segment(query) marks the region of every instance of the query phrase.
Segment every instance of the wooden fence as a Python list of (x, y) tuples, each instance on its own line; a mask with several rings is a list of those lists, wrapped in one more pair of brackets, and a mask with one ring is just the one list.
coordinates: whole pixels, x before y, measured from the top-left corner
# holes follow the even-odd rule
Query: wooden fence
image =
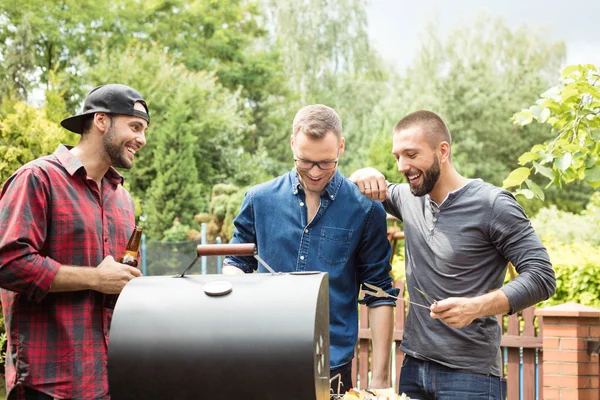
[[(508, 385), (508, 399), (536, 400), (536, 393), (542, 393), (542, 332), (536, 333), (534, 307), (530, 307), (517, 314), (510, 316), (498, 316), (498, 320), (503, 329), (501, 344), (503, 357), (504, 372)], [(352, 366), (353, 370), (353, 386), (365, 388), (364, 377), (369, 377), (371, 354), (371, 333), (369, 329), (368, 311), (366, 306), (361, 305), (359, 313), (359, 337)], [(394, 373), (392, 385), (398, 391), (400, 371), (404, 355), (400, 348), (407, 309), (406, 304), (398, 299), (395, 311), (395, 325), (393, 339), (393, 366)], [(398, 281), (393, 285), (400, 289), (400, 296), (404, 296), (404, 281)], [(536, 386), (536, 367), (538, 377)], [(539, 325), (542, 326), (541, 319)]]

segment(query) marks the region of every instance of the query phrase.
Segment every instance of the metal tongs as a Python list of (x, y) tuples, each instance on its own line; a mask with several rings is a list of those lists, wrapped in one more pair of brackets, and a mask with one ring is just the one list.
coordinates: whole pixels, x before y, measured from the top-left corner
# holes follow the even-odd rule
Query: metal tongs
[(425, 308), (429, 310), (431, 306), (428, 306), (410, 301), (406, 299), (399, 297), (393, 296), (377, 286), (367, 283), (363, 283), (363, 285), (372, 290), (368, 290), (363, 288), (364, 293), (368, 294), (375, 297), (384, 298), (391, 298), (403, 301), (410, 304), (420, 307)]
[(418, 291), (421, 294), (428, 300), (433, 304), (437, 304), (438, 301), (433, 298), (423, 291), (416, 287), (413, 288)]

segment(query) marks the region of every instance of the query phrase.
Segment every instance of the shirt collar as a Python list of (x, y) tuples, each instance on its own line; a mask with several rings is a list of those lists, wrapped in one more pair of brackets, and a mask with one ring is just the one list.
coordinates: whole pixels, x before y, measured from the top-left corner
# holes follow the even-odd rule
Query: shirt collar
[(438, 209), (444, 205), (447, 205), (452, 202), (452, 200), (458, 196), (463, 192), (464, 192), (471, 182), (476, 181), (481, 181), (480, 177), (473, 179), (468, 179), (467, 183), (461, 187), (455, 190), (448, 193), (446, 197), (439, 205), (434, 201), (430, 198), (429, 194), (426, 195), (429, 202), (431, 206), (438, 208)]
[[(330, 200), (335, 200), (335, 199), (343, 181), (343, 177), (341, 173), (338, 169), (334, 175), (331, 180), (324, 189), (324, 193), (326, 192)], [(299, 190), (303, 189), (296, 169), (295, 168), (290, 172), (292, 183), (292, 190), (294, 195), (297, 195)]]
[[(56, 150), (55, 149), (54, 155), (57, 159), (71, 176), (74, 176), (78, 171), (83, 170), (85, 173), (85, 168), (79, 159), (72, 154), (69, 150), (74, 147), (60, 144)], [(112, 167), (110, 167), (104, 176), (106, 178), (111, 182), (115, 184), (122, 184), (124, 180), (122, 176)]]

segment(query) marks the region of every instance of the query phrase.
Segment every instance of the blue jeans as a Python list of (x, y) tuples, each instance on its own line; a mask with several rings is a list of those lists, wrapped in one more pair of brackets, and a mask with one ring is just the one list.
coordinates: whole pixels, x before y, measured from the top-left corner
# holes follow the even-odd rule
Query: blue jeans
[(402, 366), (399, 387), (400, 394), (404, 393), (412, 399), (427, 400), (506, 400), (506, 380), (496, 376), (471, 373), (446, 367), (438, 363), (420, 360), (406, 355)]

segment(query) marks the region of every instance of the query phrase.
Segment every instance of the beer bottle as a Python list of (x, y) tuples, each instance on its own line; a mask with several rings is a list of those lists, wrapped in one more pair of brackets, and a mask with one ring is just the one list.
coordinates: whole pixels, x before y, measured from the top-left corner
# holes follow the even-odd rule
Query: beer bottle
[(139, 266), (137, 260), (139, 248), (140, 248), (142, 232), (143, 228), (136, 225), (132, 234), (129, 239), (125, 252), (118, 262), (129, 265), (135, 267)]

